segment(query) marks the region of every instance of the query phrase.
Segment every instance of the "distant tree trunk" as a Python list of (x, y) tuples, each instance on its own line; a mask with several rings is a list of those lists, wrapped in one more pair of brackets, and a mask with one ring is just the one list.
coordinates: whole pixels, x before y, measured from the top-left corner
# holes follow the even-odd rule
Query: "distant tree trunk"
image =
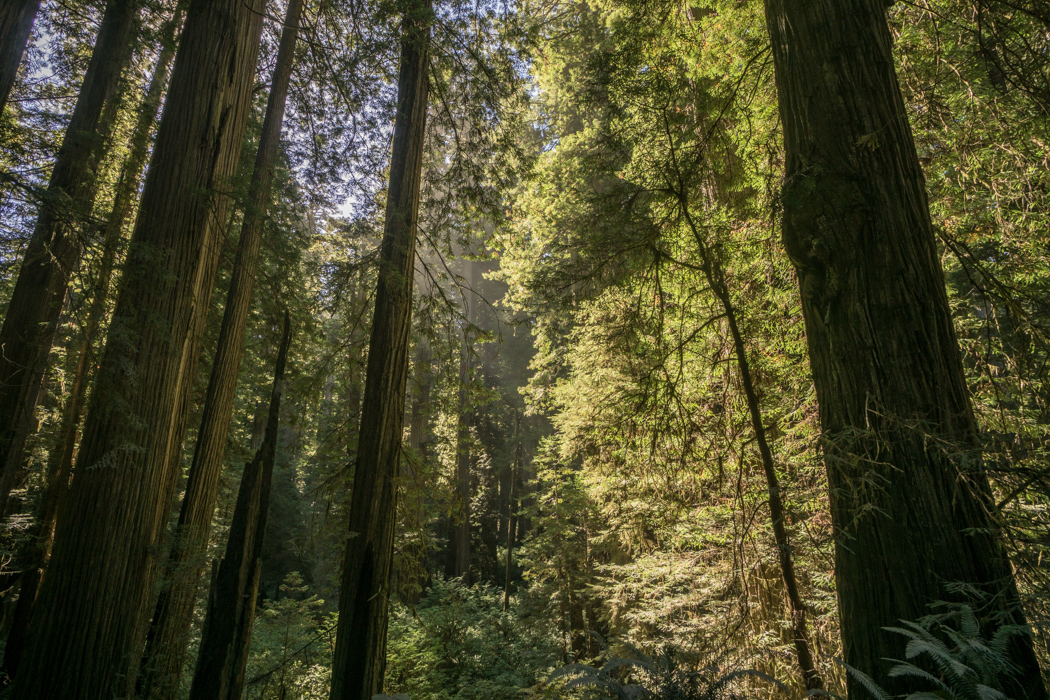
[(349, 531), (341, 585), (337, 639), (333, 662), (331, 700), (368, 700), (381, 690), (385, 666), (389, 587), (396, 515), (395, 484), (399, 465), (410, 338), (416, 238), (428, 91), (427, 72), (430, 37), (431, 0), (416, 0), (409, 5), (403, 19), (397, 114), (395, 122), (384, 235), (381, 247), (375, 308), (369, 348), (362, 418), (351, 503)]
[[(782, 194), (784, 246), (798, 272), (811, 362), (820, 410), (836, 540), (836, 574), (845, 660), (896, 693), (900, 682), (888, 677), (889, 659), (902, 657), (903, 640), (882, 628), (929, 614), (932, 601), (958, 599), (944, 584), (962, 581), (990, 595), (983, 612), (1002, 621), (1024, 622), (1011, 569), (991, 507), (989, 484), (976, 447), (976, 430), (929, 213), (924, 180), (895, 73), (884, 0), (766, 0), (766, 17), (771, 38), (787, 160)], [(1012, 659), (1019, 667), (1023, 697), (1044, 698), (1045, 694), (1030, 638), (1016, 638)], [(850, 694), (862, 698), (861, 686), (851, 677)]]
[(238, 247), (189, 477), (166, 570), (170, 585), (161, 590), (148, 635), (140, 696), (158, 700), (172, 700), (176, 697), (189, 635), (203, 555), (207, 547), (243, 351), (245, 331), (250, 310), (262, 230), (268, 206), (303, 4), (303, 0), (291, 0), (288, 6), (242, 226)]
[(113, 120), (121, 73), (129, 60), (140, 6), (136, 0), (112, 0), (107, 4), (93, 52), (39, 211), (38, 218), (23, 259), (0, 334), (0, 466), (0, 514), (6, 513), (9, 493), (21, 480), (25, 441), (34, 429), (37, 399), (71, 273), (79, 263), (81, 251), (77, 229), (90, 217), (95, 195), (95, 176)]
[(471, 431), (473, 420), (473, 412), (470, 404), (469, 385), (472, 379), (469, 334), (467, 325), (474, 323), (474, 290), (476, 279), (476, 266), (473, 261), (465, 260), (465, 275), (469, 288), (464, 294), (465, 314), (459, 372), (458, 413), (456, 462), (456, 490), (459, 509), (455, 516), (453, 531), (454, 563), (454, 576), (461, 579), (464, 585), (471, 585), (471, 530), (470, 517), (471, 495)]
[(465, 332), (462, 341), (459, 374), (458, 405), (459, 411), (457, 430), (456, 469), (456, 490), (458, 509), (454, 514), (452, 543), (454, 550), (454, 576), (461, 579), (464, 585), (470, 585), (471, 538), (470, 515), (471, 476), (470, 469), (470, 431), (472, 419), (469, 406), (468, 385), (470, 378), (468, 353), (469, 349)]
[(90, 404), (74, 481), (59, 516), (52, 558), (41, 591), (13, 694), (15, 700), (95, 700), (134, 693), (134, 670), (143, 646), (157, 568), (157, 548), (166, 523), (178, 471), (171, 444), (181, 441), (179, 412), (183, 388), (197, 367), (192, 332), (210, 297), (209, 281), (219, 250), (217, 240), (230, 198), (220, 193), (236, 167), (248, 110), (266, 1), (258, 0), (193, 0), (190, 4), (114, 314)]
[(190, 700), (240, 700), (261, 572), (261, 555), (266, 526), (278, 434), (278, 425), (284, 370), (290, 338), (290, 321), (286, 311), (281, 343), (276, 364), (273, 387), (263, 444), (252, 460), (245, 465), (224, 557), (214, 570), (195, 673), (190, 692)]
[(9, 99), (32, 29), (40, 4), (40, 0), (9, 0), (0, 7), (0, 113), (2, 113)]
[(149, 139), (174, 55), (174, 35), (181, 23), (183, 14), (181, 8), (161, 32), (164, 44), (140, 111), (129, 154), (118, 180), (114, 205), (107, 219), (101, 260), (94, 292), (87, 316), (57, 440), (49, 455), (49, 465), (45, 496), (38, 517), (38, 522), (26, 556), (26, 568), (28, 575), (23, 578), (4, 654), (4, 669), (11, 677), (15, 675), (28, 632), (32, 611), (50, 552), (59, 505), (69, 484), (81, 415), (93, 357), (95, 339), (104, 319), (120, 240), (136, 194), (148, 151)]
[(512, 556), (515, 539), (516, 518), (517, 514), (516, 494), (517, 480), (520, 470), (522, 447), (520, 441), (515, 448), (514, 457), (512, 461), (508, 503), (507, 536), (503, 606), (503, 612), (509, 611), (510, 588), (512, 573), (513, 560)]

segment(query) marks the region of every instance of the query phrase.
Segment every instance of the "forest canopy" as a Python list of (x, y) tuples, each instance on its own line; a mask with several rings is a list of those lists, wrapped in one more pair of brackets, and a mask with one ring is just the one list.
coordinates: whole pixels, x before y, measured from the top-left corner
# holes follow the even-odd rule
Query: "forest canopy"
[(1050, 413), (1050, 2), (1038, 0), (5, 0), (0, 7), (0, 698), (16, 700), (509, 700), (522, 698), (1044, 700), (1050, 665)]

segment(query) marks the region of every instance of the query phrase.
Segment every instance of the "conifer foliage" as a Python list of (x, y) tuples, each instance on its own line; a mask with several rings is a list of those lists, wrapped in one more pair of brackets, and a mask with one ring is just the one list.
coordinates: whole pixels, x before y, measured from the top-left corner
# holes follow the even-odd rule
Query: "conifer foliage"
[(1044, 699), (1050, 649), (1050, 448), (1050, 7), (1045, 0), (393, 0), (10, 0), (0, 11), (0, 696), (21, 700), (373, 700), (876, 698)]

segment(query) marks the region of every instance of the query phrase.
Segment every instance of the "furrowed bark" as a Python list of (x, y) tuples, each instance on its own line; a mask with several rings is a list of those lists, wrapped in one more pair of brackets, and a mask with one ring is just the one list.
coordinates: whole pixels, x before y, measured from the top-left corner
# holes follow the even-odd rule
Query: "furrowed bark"
[(93, 52), (40, 208), (38, 218), (18, 274), (0, 334), (0, 454), (0, 514), (7, 514), (9, 493), (21, 481), (25, 441), (34, 430), (37, 399), (72, 271), (78, 266), (82, 250), (79, 227), (90, 218), (94, 201), (96, 173), (112, 124), (121, 74), (129, 60), (139, 12), (138, 0), (111, 0), (106, 7)]
[(278, 433), (279, 414), (284, 371), (290, 338), (290, 321), (286, 311), (280, 349), (277, 358), (267, 424), (262, 446), (244, 469), (225, 553), (213, 579), (195, 672), (190, 692), (190, 700), (240, 700), (243, 684), (261, 570), (261, 554), (266, 525)]
[(410, 338), (415, 249), (428, 91), (427, 75), (431, 9), (430, 0), (414, 0), (403, 20), (397, 106), (384, 234), (381, 247), (375, 309), (369, 349), (361, 427), (351, 503), (350, 522), (341, 586), (336, 648), (334, 652), (331, 700), (368, 700), (382, 688), (385, 665), (389, 588), (396, 512), (395, 485), (399, 465)]
[(249, 315), (262, 230), (270, 197), (302, 8), (304, 0), (292, 0), (288, 6), (247, 202), (231, 280), (189, 477), (166, 570), (170, 585), (162, 590), (154, 612), (147, 642), (140, 696), (157, 700), (172, 700), (176, 697), (191, 625), (198, 583), (203, 570), (203, 556), (207, 547), (243, 351), (244, 337)]
[(196, 368), (193, 333), (210, 297), (209, 279), (213, 274), (229, 197), (221, 192), (236, 166), (247, 115), (266, 1), (260, 0), (192, 0), (188, 11), (114, 314), (90, 404), (73, 483), (59, 516), (52, 558), (41, 591), (13, 695), (16, 700), (55, 698), (100, 700), (134, 693), (134, 668), (143, 647), (157, 569), (157, 547), (166, 524), (178, 470), (171, 445), (181, 441), (180, 399)]
[(0, 113), (2, 113), (8, 102), (32, 29), (40, 4), (40, 0), (12, 0), (0, 6)]
[[(988, 595), (981, 612), (1023, 625), (1014, 578), (991, 507), (989, 484), (976, 445), (977, 433), (931, 223), (924, 180), (897, 80), (883, 0), (767, 0), (765, 10), (771, 39), (787, 159), (782, 194), (784, 247), (798, 271), (811, 363), (820, 411), (836, 541), (836, 574), (845, 660), (893, 692), (901, 692), (900, 682), (886, 675), (894, 659), (905, 650), (901, 637), (882, 628), (927, 615), (934, 600), (960, 600), (945, 584), (966, 583)], [(1003, 689), (1029, 699), (1046, 697), (1030, 639), (1017, 637), (1010, 652), (1019, 669), (1018, 686)], [(850, 695), (863, 697), (860, 683), (850, 677)]]
[(72, 382), (63, 415), (58, 439), (49, 454), (47, 488), (25, 564), (27, 574), (23, 577), (10, 631), (5, 648), (3, 666), (8, 675), (14, 677), (25, 644), (33, 609), (50, 554), (59, 506), (69, 484), (80, 422), (94, 351), (94, 342), (104, 320), (117, 253), (126, 223), (132, 209), (148, 153), (149, 140), (174, 56), (174, 36), (181, 24), (184, 13), (182, 6), (160, 32), (164, 43), (149, 87), (140, 109), (128, 157), (119, 176), (114, 203), (106, 223), (102, 256), (95, 288), (82, 335)]

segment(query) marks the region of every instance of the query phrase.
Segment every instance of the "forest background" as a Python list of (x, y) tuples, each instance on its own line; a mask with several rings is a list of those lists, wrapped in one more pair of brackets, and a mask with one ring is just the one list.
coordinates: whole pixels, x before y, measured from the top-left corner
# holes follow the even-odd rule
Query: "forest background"
[[(843, 662), (836, 571), (832, 500), (847, 497), (830, 487), (797, 271), (784, 243), (786, 149), (765, 6), (753, 0), (523, 0), (517, 4), (452, 1), (434, 4), (425, 74), (428, 90), (405, 405), (398, 465), (385, 691), (423, 699), (561, 697), (574, 692), (655, 692), (660, 697), (803, 697), (808, 686), (859, 696), (858, 681)], [(245, 698), (328, 698), (336, 649), (338, 602), (366, 391), (403, 41), (405, 3), (305, 0), (287, 56), (287, 106), (274, 123), (268, 102), (280, 78), (279, 48), (295, 3), (266, 2), (239, 154), (221, 188), (233, 205), (213, 217), (214, 270), (197, 319), (200, 361), (185, 385), (180, 421), (187, 436), (172, 446), (178, 481), (154, 505), (169, 532), (158, 560), (173, 560), (192, 466), (199, 460), (225, 326), (249, 228), (258, 252), (243, 310), (243, 356), (228, 382), (227, 429), (209, 438), (216, 481), (186, 608), (187, 647), (174, 656), (175, 680), (156, 681), (155, 697), (190, 697), (209, 601), (206, 569), (227, 551), (245, 467), (264, 444), (271, 444), (272, 475), (259, 550), (258, 597), (242, 685)], [(1050, 608), (1047, 433), (1050, 417), (1050, 7), (1042, 0), (924, 0), (885, 7), (897, 78), (922, 172), (991, 499), (1040, 666), (1047, 669)], [(79, 251), (55, 319), (55, 332), (18, 459), (7, 458), (0, 486), (4, 637), (17, 633), (30, 570), (44, 573), (73, 464), (85, 410), (107, 386), (100, 366), (122, 275), (142, 261), (128, 250), (145, 171), (187, 2), (41, 2), (0, 125), (0, 303), (8, 308), (42, 211), (51, 211)], [(946, 665), (992, 686), (1010, 673), (998, 666), (1017, 628), (988, 626), (981, 592), (944, 586), (943, 604), (902, 624), (896, 658), (912, 663), (914, 685), (886, 686), (902, 695), (952, 682)], [(119, 4), (130, 14), (118, 86), (105, 102), (89, 186), (67, 202), (48, 188), (107, 13)], [(283, 325), (291, 329), (278, 412), (268, 414)], [(255, 184), (269, 123), (272, 183)], [(850, 498), (883, 488), (875, 473), (850, 484)], [(170, 567), (148, 589), (155, 598), (177, 590)], [(854, 144), (860, 152), (885, 148), (886, 134), (875, 130)]]

